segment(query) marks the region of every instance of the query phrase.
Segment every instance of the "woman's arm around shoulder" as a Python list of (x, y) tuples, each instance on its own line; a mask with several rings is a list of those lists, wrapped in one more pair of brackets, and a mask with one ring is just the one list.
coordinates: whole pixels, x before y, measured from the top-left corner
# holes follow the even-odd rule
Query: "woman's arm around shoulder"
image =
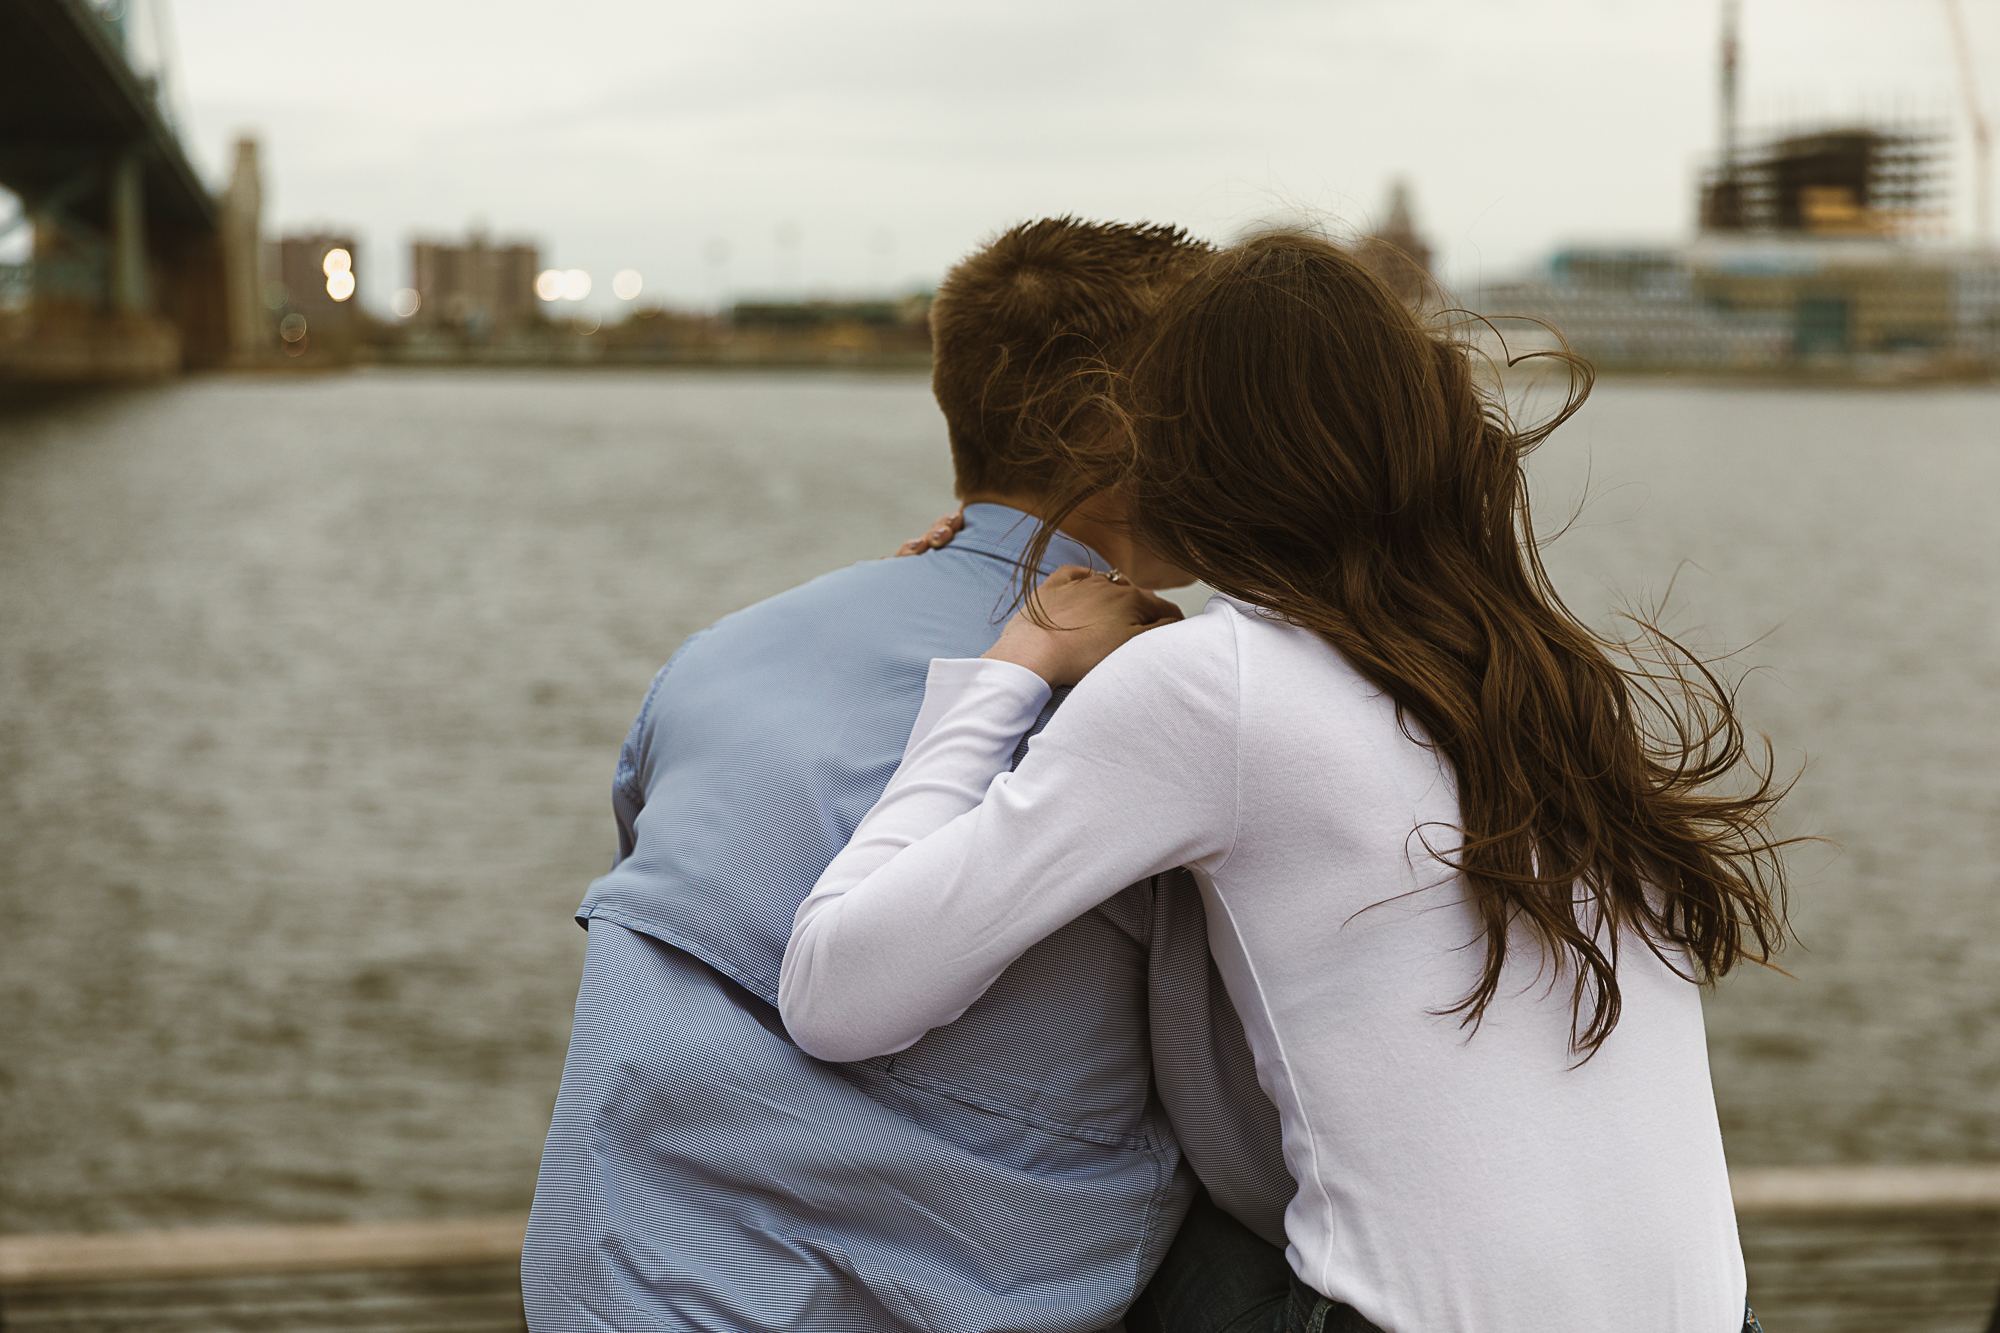
[(1212, 615), (1145, 633), (1119, 649), (1083, 679), (1013, 773), (1006, 763), (1045, 695), (1019, 664), (1001, 661), (936, 663), (926, 704), (906, 757), (886, 792), (799, 910), (781, 978), (780, 1009), (795, 1042), (821, 1059), (856, 1060), (892, 1053), (962, 1014), (1025, 949), (1133, 882), (1174, 866), (1224, 859), (1236, 825), (1234, 640), (1231, 627)]

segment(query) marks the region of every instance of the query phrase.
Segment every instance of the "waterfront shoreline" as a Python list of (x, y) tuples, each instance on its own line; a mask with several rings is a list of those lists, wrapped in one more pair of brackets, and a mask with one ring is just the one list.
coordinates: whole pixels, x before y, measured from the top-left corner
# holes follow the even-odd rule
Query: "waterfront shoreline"
[[(299, 359), (193, 373), (199, 375), (255, 374), (272, 376), (333, 374), (362, 370), (421, 371), (433, 370), (548, 371), (654, 371), (674, 373), (839, 373), (928, 376), (932, 369), (929, 355), (913, 353), (878, 356), (530, 356), (507, 352), (457, 357), (361, 356), (346, 360)], [(1650, 385), (1776, 389), (1831, 389), (1876, 388), (1912, 390), (1976, 387), (2000, 382), (2000, 367), (1968, 364), (1939, 369), (1899, 365), (1804, 368), (1651, 368), (1593, 365), (1596, 380)], [(1533, 379), (1546, 373), (1525, 365), (1501, 370), (1506, 381)]]
[[(466, 1333), (519, 1333), (523, 1326), (518, 1273), (527, 1214), (512, 1212), (487, 1216), (405, 1221), (85, 1234), (0, 1235), (0, 1292), (9, 1328), (60, 1328), (70, 1333), (109, 1333), (147, 1319), (180, 1326), (192, 1315), (227, 1327), (282, 1327), (295, 1333), (351, 1328), (359, 1311), (378, 1329), (434, 1329), (442, 1319)], [(2000, 1163), (1749, 1168), (1731, 1172), (1752, 1304), (1769, 1326), (1821, 1333), (1876, 1333), (1886, 1316), (1901, 1333), (1960, 1333), (1984, 1319), (2000, 1283)]]
[[(483, 1265), (517, 1260), (528, 1219), (523, 1212), (478, 1217), (300, 1225), (176, 1228), (150, 1231), (0, 1234), (0, 1287)], [(1758, 1218), (2000, 1213), (2000, 1163), (1746, 1167), (1729, 1173), (1738, 1218)]]

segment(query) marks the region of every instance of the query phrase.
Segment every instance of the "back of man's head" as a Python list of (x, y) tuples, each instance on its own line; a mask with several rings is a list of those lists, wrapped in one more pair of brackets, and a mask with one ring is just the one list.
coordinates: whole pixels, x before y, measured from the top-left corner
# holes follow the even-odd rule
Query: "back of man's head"
[(1054, 478), (1057, 456), (1049, 432), (1095, 384), (1069, 373), (1096, 357), (1119, 363), (1161, 305), (1212, 249), (1176, 227), (1089, 223), (1063, 217), (1018, 224), (949, 270), (932, 305), (933, 391), (947, 422), (959, 493), (1028, 496), (1044, 494)]

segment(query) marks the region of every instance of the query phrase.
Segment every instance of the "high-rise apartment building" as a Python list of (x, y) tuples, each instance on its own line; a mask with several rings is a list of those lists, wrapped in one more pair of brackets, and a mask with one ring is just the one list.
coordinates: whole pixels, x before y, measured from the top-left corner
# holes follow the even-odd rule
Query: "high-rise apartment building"
[(534, 286), (538, 269), (538, 250), (530, 243), (491, 244), (482, 232), (474, 230), (461, 245), (420, 239), (412, 244), (412, 286), (419, 300), (412, 321), (425, 325), (455, 329), (475, 337), (512, 331), (539, 320), (540, 313)]

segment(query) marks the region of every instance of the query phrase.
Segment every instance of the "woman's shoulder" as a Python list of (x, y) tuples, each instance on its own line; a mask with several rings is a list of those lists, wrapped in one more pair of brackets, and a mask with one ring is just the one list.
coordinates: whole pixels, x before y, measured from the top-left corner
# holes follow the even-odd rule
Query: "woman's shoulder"
[(1234, 754), (1230, 736), (1237, 724), (1238, 696), (1233, 627), (1213, 602), (1203, 613), (1141, 634), (1115, 650), (1077, 684), (1035, 743), (1054, 750), (1073, 750), (1148, 770), (1163, 765), (1184, 775), (1193, 757)]
[(1403, 724), (1394, 717), (1394, 703), (1321, 634), (1289, 621), (1269, 609), (1217, 593), (1198, 616), (1141, 636), (1107, 659), (1107, 665), (1130, 653), (1127, 669), (1173, 678), (1201, 691), (1211, 707), (1218, 707), (1226, 694), (1235, 721), (1248, 725), (1247, 718), (1278, 719), (1278, 726), (1305, 706), (1315, 716), (1352, 715), (1356, 725), (1370, 725), (1387, 709), (1390, 725), (1401, 732)]
[(1189, 668), (1200, 662), (1234, 658), (1241, 608), (1230, 599), (1213, 594), (1200, 612), (1136, 637), (1113, 653), (1106, 664), (1124, 657), (1129, 670), (1140, 666)]
[(1154, 713), (1162, 703), (1174, 699), (1209, 711), (1234, 700), (1237, 669), (1237, 610), (1217, 596), (1198, 614), (1139, 635), (1113, 652), (1076, 687), (1077, 698), (1095, 697), (1109, 704), (1115, 697)]
[(1234, 671), (1246, 653), (1255, 657), (1274, 650), (1316, 654), (1331, 651), (1317, 634), (1293, 624), (1266, 608), (1219, 593), (1212, 595), (1199, 614), (1140, 636), (1113, 654), (1113, 659), (1130, 652), (1135, 660), (1151, 656), (1163, 665), (1190, 666), (1197, 660)]

